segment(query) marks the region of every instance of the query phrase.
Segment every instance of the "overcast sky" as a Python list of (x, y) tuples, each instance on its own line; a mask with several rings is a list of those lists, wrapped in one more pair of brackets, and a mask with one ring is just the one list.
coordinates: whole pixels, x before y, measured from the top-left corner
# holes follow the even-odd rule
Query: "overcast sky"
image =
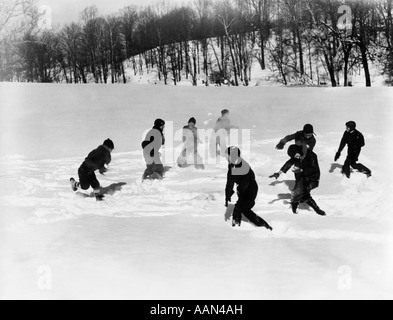
[[(155, 2), (158, 0), (38, 0), (38, 6), (46, 5), (50, 7), (52, 12), (52, 23), (55, 25), (63, 25), (64, 23), (75, 22), (79, 19), (79, 13), (87, 7), (96, 5), (100, 14), (104, 15), (118, 12), (118, 10), (129, 5), (147, 6), (147, 5)], [(186, 3), (194, 0), (169, 0), (172, 2)]]

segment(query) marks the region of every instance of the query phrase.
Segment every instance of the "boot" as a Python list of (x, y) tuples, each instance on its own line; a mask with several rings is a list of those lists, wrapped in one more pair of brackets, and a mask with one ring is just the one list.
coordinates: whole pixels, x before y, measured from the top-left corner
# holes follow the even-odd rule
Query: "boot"
[(236, 209), (233, 213), (232, 227), (233, 226), (234, 228), (237, 224), (240, 228), (242, 219), (242, 214), (238, 212), (236, 212)]
[(299, 202), (291, 202), (292, 212), (295, 214), (297, 214), (297, 210), (299, 205)]
[(257, 226), (258, 227), (264, 227), (269, 230), (272, 231), (273, 229), (265, 220), (258, 216), (256, 216), (251, 222)]
[(98, 202), (103, 201), (104, 197), (105, 196), (100, 193), (100, 189), (95, 189), (94, 191), (95, 197), (97, 201)]
[(342, 174), (346, 176), (349, 179), (351, 175), (351, 170), (349, 165), (344, 165), (342, 169)]
[(148, 179), (148, 174), (147, 170), (146, 170), (143, 175), (142, 177), (142, 181), (144, 181)]
[(71, 178), (70, 181), (70, 183), (72, 191), (76, 192), (77, 191), (79, 187), (79, 183), (77, 182), (76, 181), (74, 178)]
[(95, 197), (97, 202), (100, 202), (104, 200), (104, 195), (96, 195)]
[(359, 171), (367, 176), (367, 178), (369, 178), (373, 175), (372, 174), (371, 170), (366, 167), (362, 164), (358, 163), (360, 164), (357, 164), (357, 168)]
[(318, 215), (322, 216), (326, 216), (326, 213), (318, 207), (318, 206), (314, 199), (310, 198), (310, 199), (306, 201), (306, 204), (310, 206)]

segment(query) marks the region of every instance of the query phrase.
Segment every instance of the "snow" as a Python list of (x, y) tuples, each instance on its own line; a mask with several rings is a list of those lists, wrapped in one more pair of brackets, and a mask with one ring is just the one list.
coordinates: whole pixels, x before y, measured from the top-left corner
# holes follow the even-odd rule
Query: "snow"
[[(347, 299), (393, 299), (392, 201), (392, 113), (393, 91), (388, 88), (310, 88), (252, 87), (232, 88), (137, 85), (57, 85), (0, 83), (0, 125), (2, 129), (0, 147), (0, 192), (0, 299)], [(167, 138), (183, 127), (191, 116), (197, 119), (197, 127), (204, 130), (211, 128), (223, 108), (230, 109), (232, 122), (243, 130), (251, 130), (251, 146), (244, 154), (256, 173), (260, 189), (255, 210), (274, 228), (273, 232), (257, 228), (244, 221), (241, 228), (232, 228), (229, 211), (224, 206), (224, 191), (226, 179), (226, 163), (209, 163), (204, 171), (177, 168), (175, 162), (181, 141), (169, 141), (164, 153), (166, 167), (171, 167), (163, 181), (140, 182), (145, 167), (140, 150), (143, 132), (151, 127), (156, 117), (167, 120)], [(294, 177), (290, 172), (276, 181), (267, 177), (279, 170), (287, 158), (285, 152), (274, 150), (279, 139), (302, 128), (308, 122), (313, 123), (317, 134), (317, 152), (322, 172), (321, 187), (313, 191), (314, 200), (327, 212), (327, 217), (317, 216), (304, 205), (297, 216), (291, 214), (289, 199)], [(107, 174), (98, 177), (107, 193), (104, 203), (97, 203), (90, 192), (74, 194), (69, 187), (69, 178), (77, 175), (77, 170), (86, 155), (109, 137), (115, 142), (113, 161)], [(373, 177), (369, 179), (359, 173), (353, 173), (351, 181), (341, 176), (339, 166), (332, 161), (348, 120), (355, 120), (367, 140), (359, 161), (372, 169)]]
[[(164, 81), (163, 76), (159, 77), (157, 66), (146, 68), (147, 64), (144, 55), (138, 55), (124, 60), (125, 75), (127, 83), (136, 84), (148, 84), (156, 86), (164, 85)], [(250, 73), (249, 86), (279, 87), (284, 86), (282, 78), (276, 66), (271, 57), (271, 53), (267, 53), (266, 58), (266, 69), (262, 70), (260, 63), (256, 58), (256, 53), (252, 54)], [(314, 66), (312, 72), (307, 65), (306, 72), (308, 76), (303, 79), (298, 78), (293, 74), (287, 74), (288, 86), (330, 86), (330, 79), (327, 68), (319, 61), (315, 61), (315, 56), (311, 57)], [(369, 69), (372, 87), (386, 87), (386, 77), (383, 73), (383, 65), (375, 61), (369, 65)], [(348, 80), (351, 85), (355, 87), (366, 87), (366, 83), (365, 72), (361, 66), (356, 66), (348, 72)], [(214, 46), (216, 53), (221, 50), (217, 45), (216, 39), (209, 39), (210, 44), (207, 53), (208, 60), (215, 71), (219, 70), (213, 48)], [(181, 81), (176, 82), (176, 86), (192, 86), (192, 77), (189, 73), (188, 77), (183, 69), (181, 73)], [(198, 86), (205, 86), (206, 75), (202, 69), (196, 78)], [(339, 87), (344, 85), (344, 75), (341, 71), (336, 74), (337, 82)], [(274, 37), (271, 37), (267, 44), (267, 48), (274, 51), (275, 43)], [(169, 70), (167, 85), (174, 85), (171, 72)], [(304, 48), (304, 61), (310, 61), (308, 49)], [(199, 56), (199, 65), (204, 64), (203, 57)], [(191, 41), (189, 45), (191, 49), (195, 44)], [(233, 74), (231, 80), (234, 81)], [(94, 80), (92, 75), (89, 76)], [(169, 64), (170, 59), (167, 58)], [(214, 87), (214, 84), (209, 85)]]

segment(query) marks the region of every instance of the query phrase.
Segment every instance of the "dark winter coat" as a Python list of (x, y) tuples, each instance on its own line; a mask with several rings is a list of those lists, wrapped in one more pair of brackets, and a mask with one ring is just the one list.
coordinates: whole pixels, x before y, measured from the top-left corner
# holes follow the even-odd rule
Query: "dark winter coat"
[(305, 183), (309, 188), (307, 189), (311, 190), (317, 188), (319, 184), (321, 174), (320, 170), (317, 155), (313, 151), (309, 150), (306, 156), (303, 160), (297, 159), (292, 158), (285, 163), (281, 170), (282, 172), (287, 173), (294, 165), (302, 171), (295, 173), (295, 177), (297, 181), (303, 178)]
[(361, 151), (361, 148), (365, 146), (365, 140), (363, 134), (358, 131), (356, 129), (351, 132), (345, 132), (341, 141), (338, 152), (338, 153), (342, 154), (341, 153), (347, 144), (348, 148), (348, 158), (352, 161), (356, 162), (357, 161)]
[(237, 190), (239, 199), (246, 199), (250, 198), (255, 200), (258, 192), (258, 186), (255, 178), (255, 174), (248, 163), (242, 158), (241, 161), (238, 165), (229, 164), (228, 169), (226, 191), (226, 199), (230, 199), (234, 193), (233, 189), (235, 184), (238, 184)]
[(309, 150), (313, 151), (315, 147), (316, 143), (316, 138), (315, 140), (314, 134), (311, 138), (307, 138), (304, 133), (303, 131), (299, 131), (294, 134), (289, 135), (287, 136), (283, 139), (280, 142), (284, 145), (289, 142), (295, 140), (295, 143), (300, 146), (304, 144), (308, 146)]
[(142, 143), (142, 148), (145, 150), (147, 146), (151, 145), (152, 143), (152, 149), (149, 155), (153, 158), (154, 158), (159, 155), (157, 154), (156, 156), (155, 151), (157, 151), (158, 152), (160, 148), (164, 145), (165, 145), (165, 139), (162, 128), (157, 127), (153, 127), (147, 134), (145, 139)]
[(96, 149), (91, 152), (85, 160), (82, 166), (86, 168), (91, 172), (93, 172), (97, 170), (101, 170), (105, 168), (105, 165), (109, 165), (111, 161), (111, 155), (110, 150), (107, 146), (101, 145)]

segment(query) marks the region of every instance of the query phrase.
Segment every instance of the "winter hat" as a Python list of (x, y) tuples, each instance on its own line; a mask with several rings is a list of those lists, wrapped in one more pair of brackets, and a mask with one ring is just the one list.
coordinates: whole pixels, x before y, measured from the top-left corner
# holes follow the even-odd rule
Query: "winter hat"
[(110, 149), (114, 150), (114, 144), (112, 140), (108, 139), (104, 141), (103, 145), (108, 147)]
[(305, 125), (303, 130), (304, 134), (314, 134), (314, 129), (312, 125), (311, 124), (307, 124)]
[(300, 154), (301, 155), (303, 154), (303, 150), (301, 146), (295, 145), (291, 145), (288, 149), (288, 156), (292, 158), (292, 159), (295, 158), (296, 154)]
[(346, 126), (351, 130), (355, 130), (357, 126), (357, 125), (354, 121), (350, 121), (346, 123)]
[(221, 111), (221, 113), (224, 117), (224, 115), (229, 113), (229, 110), (225, 109)]
[(195, 126), (196, 123), (196, 119), (194, 117), (190, 118), (191, 119), (187, 122), (190, 123), (194, 123)]
[(161, 119), (157, 119), (156, 121), (155, 119), (154, 126), (154, 127), (159, 128), (164, 125), (165, 125), (165, 121)]
[(231, 146), (226, 150), (226, 154), (230, 157), (230, 161), (232, 164), (236, 164), (237, 160), (240, 158), (241, 154), (241, 152), (239, 148), (234, 146)]

